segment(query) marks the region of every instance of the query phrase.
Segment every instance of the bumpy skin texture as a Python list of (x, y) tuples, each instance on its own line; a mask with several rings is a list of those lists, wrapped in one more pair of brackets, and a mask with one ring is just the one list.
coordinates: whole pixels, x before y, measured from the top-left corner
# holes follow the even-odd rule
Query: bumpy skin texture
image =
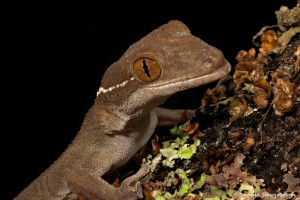
[[(75, 199), (79, 196), (92, 200), (111, 199), (136, 199), (142, 196), (139, 180), (150, 171), (146, 164), (134, 175), (124, 180), (120, 187), (116, 188), (107, 183), (102, 177), (123, 165), (148, 141), (160, 119), (166, 119), (171, 122), (176, 122), (179, 116), (177, 111), (157, 108), (170, 96), (176, 92), (200, 86), (218, 79), (226, 75), (230, 70), (230, 65), (225, 59), (221, 51), (209, 45), (191, 34), (189, 30), (182, 22), (173, 20), (155, 30), (131, 46), (118, 61), (111, 65), (104, 74), (98, 94), (94, 104), (88, 112), (79, 132), (73, 141), (60, 158), (18, 195), (14, 200), (41, 200), (50, 199), (54, 200)], [(137, 59), (141, 63), (139, 68), (134, 68)]]

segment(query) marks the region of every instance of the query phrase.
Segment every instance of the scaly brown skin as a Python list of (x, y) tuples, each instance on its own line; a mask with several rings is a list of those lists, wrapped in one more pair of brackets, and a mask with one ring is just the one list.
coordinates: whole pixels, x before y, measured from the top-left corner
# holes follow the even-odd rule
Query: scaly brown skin
[(160, 119), (166, 120), (172, 123), (178, 121), (179, 116), (177, 111), (158, 108), (168, 97), (177, 92), (191, 88), (197, 87), (219, 79), (230, 72), (230, 65), (225, 59), (221, 51), (209, 45), (191, 34), (189, 30), (182, 22), (173, 20), (155, 30), (131, 46), (118, 61), (111, 65), (104, 74), (98, 94), (94, 104), (88, 112), (79, 132), (73, 141), (60, 158), (18, 195), (15, 200), (51, 200), (74, 199), (80, 196), (90, 200), (112, 199), (137, 199), (143, 196), (139, 180), (149, 172), (149, 166), (145, 165), (134, 175), (124, 180), (120, 187), (116, 188), (105, 181), (102, 177), (126, 163), (148, 140), (151, 136)]

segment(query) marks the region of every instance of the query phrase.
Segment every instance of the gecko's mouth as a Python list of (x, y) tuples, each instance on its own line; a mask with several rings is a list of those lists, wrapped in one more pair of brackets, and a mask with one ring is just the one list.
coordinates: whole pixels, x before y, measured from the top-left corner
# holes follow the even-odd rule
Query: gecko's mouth
[[(154, 90), (158, 92), (162, 90), (169, 90), (172, 95), (166, 100), (167, 101), (160, 106), (165, 108), (188, 109), (195, 109), (199, 107), (201, 102), (202, 95), (203, 95), (207, 87), (214, 87), (216, 81), (225, 76), (230, 72), (231, 67), (228, 61), (224, 59), (224, 62), (214, 71), (208, 74), (199, 76), (195, 73), (188, 78), (183, 79), (179, 79), (170, 83), (163, 84), (159, 85), (156, 85)], [(208, 85), (205, 87), (199, 87), (203, 85)]]
[(169, 90), (171, 95), (172, 94), (185, 90), (198, 87), (215, 81), (223, 77), (229, 73), (231, 68), (231, 66), (228, 61), (224, 59), (224, 60), (216, 70), (208, 73), (207, 74), (203, 74), (197, 75), (197, 72), (194, 73), (189, 75), (185, 75), (185, 77), (180, 77), (176, 79), (171, 82), (169, 82), (161, 84), (155, 84), (150, 86), (149, 88), (154, 91), (157, 92), (163, 91), (165, 92)]

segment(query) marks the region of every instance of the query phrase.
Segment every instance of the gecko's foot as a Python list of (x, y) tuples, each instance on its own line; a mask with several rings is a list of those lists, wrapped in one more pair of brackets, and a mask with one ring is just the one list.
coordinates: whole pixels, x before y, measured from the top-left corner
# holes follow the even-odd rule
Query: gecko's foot
[(119, 188), (120, 195), (121, 194), (124, 198), (125, 199), (142, 199), (143, 197), (143, 191), (140, 180), (146, 176), (148, 174), (150, 170), (150, 166), (147, 164), (145, 164), (145, 165), (141, 167), (137, 173), (129, 177), (124, 180)]

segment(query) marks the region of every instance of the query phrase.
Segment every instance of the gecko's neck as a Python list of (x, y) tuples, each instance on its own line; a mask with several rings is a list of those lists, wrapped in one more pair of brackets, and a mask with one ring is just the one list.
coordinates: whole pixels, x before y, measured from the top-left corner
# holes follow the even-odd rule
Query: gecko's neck
[(110, 105), (109, 106), (107, 102), (103, 102), (103, 100), (98, 97), (95, 102), (94, 104), (88, 112), (83, 124), (84, 127), (90, 129), (99, 129), (105, 131), (103, 132), (111, 133), (123, 131), (131, 128), (138, 121), (143, 120), (141, 119), (145, 117), (147, 118), (150, 113), (147, 113), (146, 115), (138, 113), (133, 115), (127, 113), (120, 109), (120, 106)]

